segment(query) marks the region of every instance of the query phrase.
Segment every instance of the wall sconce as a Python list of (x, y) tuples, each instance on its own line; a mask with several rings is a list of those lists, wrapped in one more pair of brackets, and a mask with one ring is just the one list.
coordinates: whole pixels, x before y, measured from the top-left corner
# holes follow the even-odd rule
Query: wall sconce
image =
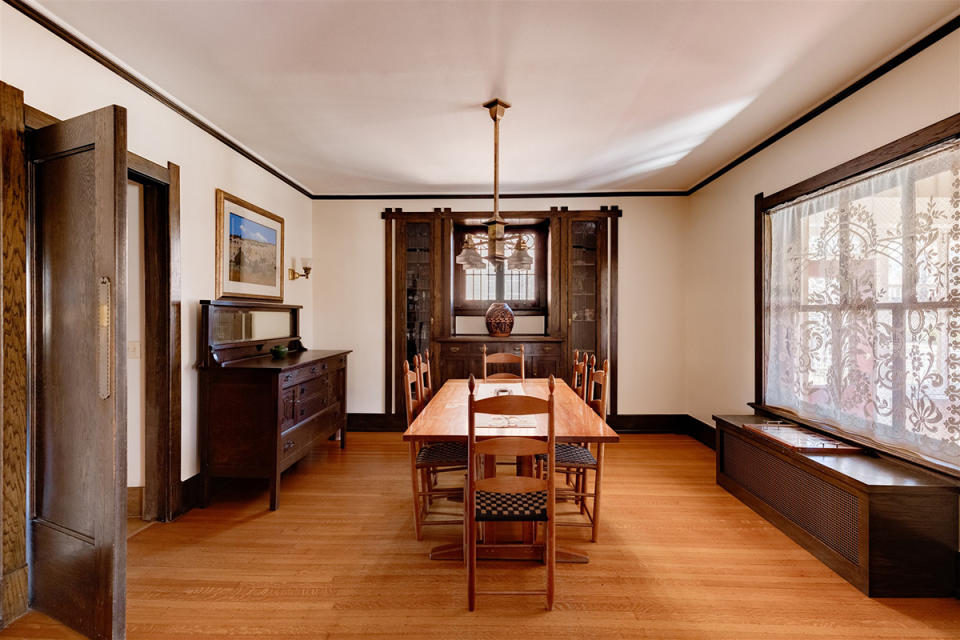
[[(312, 268), (312, 259), (306, 257), (298, 259), (294, 257), (290, 261), (291, 266), (288, 270), (288, 276), (289, 280), (295, 280), (301, 277), (308, 279)], [(302, 273), (298, 268), (298, 260), (302, 267)]]

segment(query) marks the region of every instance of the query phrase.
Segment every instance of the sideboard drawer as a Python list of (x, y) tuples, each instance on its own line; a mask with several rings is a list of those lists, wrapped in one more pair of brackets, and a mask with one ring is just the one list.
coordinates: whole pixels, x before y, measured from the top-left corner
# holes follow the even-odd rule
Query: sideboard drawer
[(296, 420), (303, 420), (323, 410), (331, 404), (331, 398), (329, 393), (322, 393), (300, 400), (298, 399), (296, 403)]
[(317, 377), (300, 383), (297, 393), (298, 400), (304, 400), (313, 396), (318, 395), (328, 396), (332, 393), (333, 387), (333, 379), (331, 375), (321, 375)]
[(285, 460), (296, 455), (313, 441), (316, 435), (318, 429), (319, 417), (315, 417), (282, 433), (280, 439), (280, 456), (281, 460)]

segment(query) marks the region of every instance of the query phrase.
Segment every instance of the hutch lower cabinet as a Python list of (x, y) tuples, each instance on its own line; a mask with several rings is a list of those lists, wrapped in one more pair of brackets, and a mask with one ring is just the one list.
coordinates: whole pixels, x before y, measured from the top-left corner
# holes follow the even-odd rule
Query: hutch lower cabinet
[[(471, 374), (478, 378), (483, 375), (482, 360), (482, 348), (486, 344), (488, 354), (503, 352), (520, 353), (522, 344), (525, 360), (525, 375), (529, 378), (545, 378), (551, 375), (561, 378), (562, 366), (562, 339), (539, 336), (512, 336), (508, 338), (494, 338), (487, 336), (457, 336), (437, 340), (437, 356), (434, 360), (437, 364), (438, 385), (442, 385), (446, 380), (468, 378)], [(488, 365), (489, 373), (507, 372), (519, 373), (517, 365)]]
[[(214, 302), (203, 304), (203, 330), (209, 344), (199, 372), (199, 408), (203, 505), (209, 504), (211, 477), (264, 478), (270, 480), (270, 510), (277, 509), (281, 473), (306, 456), (314, 445), (339, 432), (341, 448), (345, 446), (347, 350), (306, 350), (301, 346), (297, 332), (299, 307), (249, 303), (244, 309), (237, 303)], [(288, 346), (289, 351), (281, 357), (270, 356), (270, 348), (277, 345)], [(266, 338), (260, 336), (284, 334), (282, 338)], [(291, 317), (278, 316), (278, 311)]]

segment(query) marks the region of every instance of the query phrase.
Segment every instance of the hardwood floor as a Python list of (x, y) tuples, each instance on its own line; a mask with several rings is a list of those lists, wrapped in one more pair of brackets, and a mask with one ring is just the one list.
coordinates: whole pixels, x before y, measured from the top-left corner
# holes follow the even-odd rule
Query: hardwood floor
[[(607, 446), (604, 517), (599, 544), (588, 543), (589, 529), (558, 529), (563, 544), (590, 553), (590, 565), (558, 565), (556, 610), (545, 613), (542, 598), (479, 597), (476, 613), (466, 611), (466, 571), (460, 563), (428, 560), (429, 548), (460, 536), (455, 527), (427, 527), (421, 543), (414, 539), (406, 449), (398, 434), (352, 433), (347, 450), (326, 442), (284, 476), (280, 510), (268, 512), (266, 484), (245, 484), (215, 498), (210, 508), (192, 511), (174, 523), (150, 527), (129, 540), (128, 587), (128, 638), (367, 638), (378, 636), (417, 638), (655, 638), (659, 639), (960, 638), (960, 601), (952, 599), (880, 600), (867, 598), (714, 483), (713, 452), (689, 437), (672, 435), (625, 435), (621, 444)], [(542, 581), (542, 566), (522, 563), (480, 563), (480, 587), (529, 588)], [(2, 638), (78, 638), (44, 616), (30, 612), (1, 634)]]

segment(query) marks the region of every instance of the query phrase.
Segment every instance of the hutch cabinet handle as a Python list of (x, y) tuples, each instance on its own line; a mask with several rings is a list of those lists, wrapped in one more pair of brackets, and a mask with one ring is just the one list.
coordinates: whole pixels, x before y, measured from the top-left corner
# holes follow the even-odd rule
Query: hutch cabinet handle
[(295, 441), (291, 440), (289, 440), (285, 442), (283, 447), (283, 451), (286, 452), (295, 447)]
[(289, 382), (292, 378), (292, 374), (286, 374), (284, 377), (284, 381), (287, 382)]

